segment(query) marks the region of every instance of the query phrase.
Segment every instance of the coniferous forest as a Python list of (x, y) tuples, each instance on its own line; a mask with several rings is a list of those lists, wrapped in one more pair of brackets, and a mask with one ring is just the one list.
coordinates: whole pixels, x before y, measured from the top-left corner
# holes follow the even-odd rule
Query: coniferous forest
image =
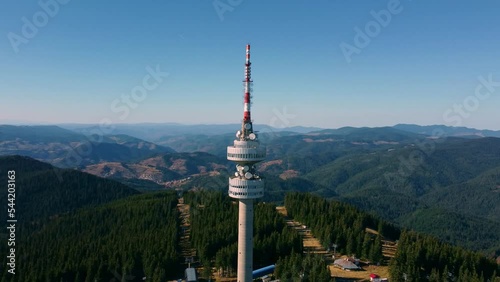
[[(18, 268), (14, 276), (6, 272), (2, 273), (2, 281), (109, 281), (113, 279), (129, 281), (138, 281), (145, 277), (151, 281), (161, 281), (183, 275), (177, 246), (178, 238), (178, 217), (176, 209), (177, 199), (176, 194), (163, 192), (134, 196), (94, 208), (87, 208), (56, 218), (39, 230), (24, 231), (18, 241)], [(2, 265), (6, 265), (6, 258), (2, 256)]]
[[(119, 183), (70, 170), (59, 170), (30, 158), (8, 157), (0, 159), (0, 167), (15, 168), (19, 174), (17, 207), (20, 218), (16, 241), (16, 276), (11, 276), (4, 267), (0, 269), (0, 281), (108, 281), (112, 280), (141, 281), (144, 277), (149, 281), (163, 281), (182, 277), (185, 266), (180, 250), (181, 221), (177, 207), (178, 195), (173, 192), (153, 192), (142, 194)], [(392, 281), (498, 281), (498, 264), (480, 254), (442, 242), (430, 236), (400, 229), (358, 209), (349, 204), (325, 199), (311, 194), (294, 192), (285, 196), (285, 206), (290, 217), (307, 225), (325, 247), (337, 246), (337, 252), (355, 256), (374, 263), (388, 264)], [(196, 251), (196, 259), (204, 270), (201, 277), (210, 277), (213, 267), (223, 275), (235, 276), (237, 257), (237, 231), (238, 205), (222, 191), (201, 191), (184, 193), (184, 202), (190, 205), (191, 245)], [(275, 204), (256, 202), (254, 222), (254, 269), (276, 264), (275, 276), (283, 281), (330, 281), (330, 274), (322, 257), (305, 254), (300, 236), (294, 229), (288, 228), (284, 219), (277, 211)], [(382, 240), (398, 241), (395, 257), (389, 260), (382, 256)], [(61, 173), (65, 181), (53, 181), (53, 173)], [(6, 244), (0, 244), (0, 253), (7, 253)], [(7, 257), (2, 255), (0, 263), (6, 265)], [(5, 231), (0, 231), (0, 236), (5, 237)]]
[[(230, 275), (234, 275), (237, 264), (238, 212), (238, 204), (230, 199), (225, 193), (219, 192), (197, 192), (184, 194), (185, 201), (191, 206), (191, 236), (192, 246), (197, 250), (197, 254), (203, 265), (212, 265)], [(302, 254), (302, 241), (297, 232), (287, 227), (283, 218), (276, 212), (275, 205), (264, 203), (256, 203), (254, 221), (254, 270), (276, 263), (280, 257), (286, 257), (293, 253)]]
[[(370, 215), (360, 211), (351, 205), (335, 201), (329, 201), (310, 194), (296, 193), (288, 193), (285, 198), (285, 205), (289, 215), (295, 219), (308, 225), (315, 236), (323, 243), (324, 247), (330, 247), (335, 244), (338, 252), (349, 255), (353, 254), (361, 258), (377, 263), (382, 262), (382, 251), (381, 236), (395, 239), (399, 237), (399, 230), (393, 226)], [(378, 231), (379, 235), (370, 235), (366, 232), (366, 228), (370, 228)]]
[[(493, 260), (487, 258), (482, 254), (444, 243), (431, 236), (405, 230), (401, 231), (397, 228), (363, 212), (358, 211), (355, 207), (336, 201), (328, 201), (320, 197), (301, 193), (289, 193), (285, 198), (285, 205), (289, 215), (308, 225), (316, 236), (327, 246), (333, 243), (337, 245), (340, 252), (378, 262), (382, 261), (381, 237), (398, 240), (396, 255), (390, 260), (389, 267), (392, 281), (434, 281), (438, 282), (459, 281), (467, 282), (484, 281), (498, 281), (498, 264)], [(365, 232), (365, 228), (377, 228), (379, 235), (372, 238)]]
[(497, 281), (498, 266), (495, 261), (487, 259), (481, 254), (470, 251), (441, 242), (431, 236), (420, 234), (410, 231), (403, 231), (400, 237), (398, 247), (395, 258), (393, 258), (390, 264), (390, 272), (391, 276), (394, 281), (434, 281), (438, 282), (455, 281), (479, 282), (486, 281)]

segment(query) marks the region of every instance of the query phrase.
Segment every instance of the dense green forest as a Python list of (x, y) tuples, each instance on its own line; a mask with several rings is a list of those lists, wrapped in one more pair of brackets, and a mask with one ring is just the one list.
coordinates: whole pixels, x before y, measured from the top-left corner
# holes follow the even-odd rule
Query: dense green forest
[(290, 256), (281, 258), (277, 262), (274, 275), (284, 281), (318, 282), (327, 282), (332, 280), (331, 276), (323, 257), (320, 255), (311, 254), (301, 255), (294, 252)]
[[(259, 164), (259, 169), (266, 179), (265, 201), (283, 202), (285, 193), (291, 191), (307, 192), (349, 203), (401, 226), (434, 235), (447, 242), (483, 252), (491, 256), (500, 256), (500, 138), (459, 138), (453, 137), (430, 139), (423, 135), (405, 132), (390, 128), (343, 128), (338, 130), (325, 130), (310, 134), (277, 135), (267, 141), (268, 160)], [(193, 177), (182, 186), (188, 190), (191, 186), (225, 190), (227, 172), (221, 171), (221, 175)], [(194, 140), (183, 137), (195, 143), (206, 139)], [(214, 144), (218, 151), (224, 151), (223, 145), (219, 148)], [(443, 223), (445, 218), (451, 218), (450, 222)]]
[[(14, 170), (16, 177), (16, 216), (22, 219), (22, 223), (31, 227), (35, 224), (42, 224), (51, 217), (57, 216), (83, 207), (94, 206), (140, 193), (118, 182), (101, 178), (74, 170), (68, 169), (60, 169), (48, 164), (27, 157), (17, 156), (0, 157), (0, 183), (7, 183), (7, 171)], [(0, 189), (0, 197), (2, 206), (7, 207), (7, 189)], [(0, 218), (6, 218), (6, 209), (0, 209)]]
[[(0, 273), (0, 281), (86, 281), (120, 279), (140, 280), (144, 277), (153, 281), (162, 281), (181, 277), (183, 267), (179, 248), (180, 224), (177, 208), (177, 195), (172, 192), (160, 192), (138, 195), (137, 191), (122, 184), (76, 171), (58, 169), (47, 164), (24, 157), (1, 157), (0, 169), (4, 171), (15, 169), (17, 178), (16, 207), (20, 218), (16, 248), (17, 258), (16, 276), (10, 276), (4, 267)], [(478, 254), (445, 244), (429, 236), (403, 231), (389, 224), (346, 203), (330, 201), (316, 195), (294, 192), (285, 196), (285, 205), (290, 216), (308, 225), (327, 248), (336, 243), (338, 252), (350, 254), (375, 262), (382, 262), (381, 239), (399, 239), (397, 256), (390, 264), (391, 275), (409, 281), (424, 281), (428, 276), (437, 281), (447, 275), (450, 280), (454, 277), (461, 281), (485, 281), (495, 275), (496, 264)], [(205, 191), (184, 193), (184, 199), (191, 207), (191, 241), (203, 266), (215, 267), (233, 275), (236, 268), (237, 240), (237, 203), (231, 200), (224, 191)], [(276, 263), (276, 276), (285, 280), (300, 277), (304, 281), (328, 281), (330, 277), (321, 256), (304, 255), (300, 237), (294, 230), (287, 227), (283, 217), (276, 212), (274, 204), (256, 202), (255, 207), (254, 269)], [(269, 185), (284, 194), (290, 181), (276, 180)], [(377, 229), (380, 235), (368, 234), (366, 228)], [(0, 244), (0, 252), (6, 253), (6, 244)], [(309, 182), (295, 181), (304, 185), (307, 191)], [(0, 263), (6, 265), (6, 257), (2, 257)], [(213, 185), (222, 185), (224, 178)], [(1, 174), (4, 183), (6, 175)], [(205, 184), (199, 183), (201, 189)]]
[[(500, 255), (500, 225), (495, 221), (486, 219), (471, 215), (452, 212), (439, 208), (429, 208), (427, 209), (419, 209), (406, 218), (401, 219), (405, 226), (411, 226), (420, 232), (435, 236), (453, 244), (462, 246), (472, 250), (491, 250), (489, 251), (482, 251), (487, 255), (493, 257)], [(497, 246), (493, 249), (491, 246)]]
[[(476, 250), (480, 250), (491, 255), (500, 255), (500, 139), (496, 138), (464, 139), (458, 138), (450, 138), (436, 141), (416, 141), (412, 146), (396, 146), (390, 151), (376, 151), (367, 154), (347, 155), (318, 168), (303, 177), (332, 190), (338, 195), (336, 198), (378, 215), (387, 220), (408, 228), (423, 232), (428, 232), (448, 242)], [(443, 224), (445, 218), (450, 218), (451, 222)]]
[[(395, 227), (358, 210), (351, 205), (335, 201), (329, 201), (313, 195), (298, 193), (290, 193), (285, 198), (285, 205), (290, 216), (308, 225), (316, 236), (327, 246), (336, 242), (339, 252), (350, 254), (376, 262), (380, 261), (382, 257), (380, 241), (381, 237), (399, 240), (396, 255), (390, 262), (390, 268), (391, 278), (395, 281), (445, 281), (487, 281), (498, 274), (498, 266), (495, 261), (487, 258), (482, 254), (444, 243), (433, 237), (413, 232), (400, 231)], [(368, 235), (364, 230), (368, 228), (377, 228), (380, 236)]]
[[(136, 282), (146, 276), (148, 281), (163, 281), (182, 276), (182, 268), (179, 260), (180, 256), (177, 245), (179, 232), (178, 227), (177, 197), (175, 193), (163, 192), (134, 196), (97, 207), (83, 209), (54, 219), (39, 231), (27, 235), (25, 231), (17, 240), (17, 271), (14, 277), (2, 267), (1, 281), (109, 281), (113, 278), (119, 280), (127, 278)], [(6, 265), (6, 257), (2, 256), (2, 265)], [(5, 254), (3, 243), (0, 250)]]
[[(238, 212), (237, 202), (232, 201), (224, 192), (202, 192), (186, 193), (183, 198), (191, 207), (191, 239), (192, 245), (197, 251), (198, 256), (203, 265), (214, 266), (219, 269), (221, 268), (231, 275), (236, 269), (237, 264)], [(302, 254), (302, 241), (297, 232), (287, 227), (283, 218), (276, 211), (274, 204), (258, 203), (255, 205), (254, 228), (254, 269), (256, 269), (276, 263), (280, 257), (289, 256), (292, 252)]]
[(486, 259), (483, 255), (462, 249), (442, 242), (430, 236), (411, 232), (403, 231), (400, 237), (396, 256), (391, 260), (390, 269), (391, 278), (395, 281), (413, 281), (417, 282), (424, 281), (442, 282), (453, 281), (473, 282), (494, 281), (500, 281), (500, 278), (497, 277), (499, 268), (495, 261)]
[[(21, 156), (0, 157), (0, 182), (7, 183), (7, 170), (16, 170), (16, 198), (15, 205), (17, 222), (16, 235), (16, 276), (11, 276), (4, 267), (0, 269), (1, 281), (47, 281), (83, 281), (87, 278), (101, 278), (107, 281), (121, 275), (154, 277), (158, 282), (164, 277), (178, 274), (178, 266), (177, 239), (178, 232), (177, 228), (176, 195), (172, 193), (167, 193), (140, 195), (137, 191), (117, 182), (73, 170), (55, 168), (51, 165)], [(2, 189), (0, 193), (3, 204), (7, 206), (6, 189)], [(0, 253), (7, 254), (7, 244), (0, 244)], [(0, 259), (2, 265), (6, 265), (6, 255)], [(0, 234), (4, 239), (6, 229), (2, 228)], [(2, 209), (0, 213), (6, 218), (6, 210)]]
[[(337, 250), (341, 253), (352, 255), (378, 263), (382, 262), (382, 236), (394, 239), (399, 238), (399, 230), (395, 227), (368, 214), (360, 211), (351, 205), (335, 201), (328, 201), (322, 198), (309, 194), (298, 193), (294, 192), (286, 195), (285, 200), (285, 206), (289, 216), (297, 220), (306, 224), (326, 248), (330, 247), (334, 244), (337, 245)], [(366, 232), (366, 228), (370, 228), (378, 231), (379, 235), (370, 235)]]

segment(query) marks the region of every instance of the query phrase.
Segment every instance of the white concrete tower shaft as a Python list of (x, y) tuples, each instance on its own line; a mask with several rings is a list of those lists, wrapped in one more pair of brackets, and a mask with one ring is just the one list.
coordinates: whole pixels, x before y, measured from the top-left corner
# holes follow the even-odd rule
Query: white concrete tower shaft
[(252, 282), (253, 260), (253, 199), (262, 197), (264, 192), (264, 183), (262, 178), (258, 174), (255, 168), (255, 164), (265, 159), (266, 155), (266, 151), (265, 147), (261, 146), (256, 133), (253, 132), (253, 128), (250, 111), (251, 84), (250, 57), (250, 45), (246, 45), (246, 52), (244, 90), (244, 112), (241, 131), (237, 131), (233, 146), (227, 146), (227, 159), (236, 163), (236, 172), (229, 179), (229, 196), (239, 200), (238, 244), (238, 259), (237, 282)]
[(238, 242), (238, 255), (237, 282), (252, 281), (253, 263), (253, 216), (254, 218), (253, 209), (253, 199), (240, 199), (239, 202)]

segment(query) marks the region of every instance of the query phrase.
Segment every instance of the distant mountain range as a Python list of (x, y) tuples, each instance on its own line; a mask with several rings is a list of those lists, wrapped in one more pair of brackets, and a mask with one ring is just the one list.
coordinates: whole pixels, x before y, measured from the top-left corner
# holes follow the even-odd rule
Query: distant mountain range
[[(229, 133), (234, 134), (241, 126), (241, 124), (203, 124), (189, 125), (173, 123), (142, 123), (138, 124), (114, 124), (109, 127), (112, 129), (113, 134), (124, 134), (152, 142), (156, 142), (167, 136), (194, 135), (204, 135), (209, 136), (225, 134)], [(276, 132), (289, 131), (299, 133), (304, 133), (322, 129), (317, 127), (308, 127), (298, 126), (282, 128), (270, 127), (272, 126), (258, 124), (254, 124), (254, 128), (256, 128), (262, 132)], [(92, 133), (105, 131), (99, 125), (65, 124), (59, 124), (60, 127), (87, 135)]]
[[(287, 191), (313, 192), (324, 197), (348, 202), (400, 225), (433, 234), (444, 240), (474, 249), (500, 253), (500, 139), (495, 137), (500, 132), (440, 126), (399, 125), (392, 127), (366, 128), (347, 127), (335, 129), (300, 128), (307, 132), (279, 131), (262, 131), (259, 136), (267, 151), (267, 159), (258, 165), (259, 172), (267, 178), (265, 201), (281, 201)], [(151, 133), (148, 138), (156, 136), (156, 143), (123, 134), (98, 136), (84, 134), (86, 129), (82, 127), (73, 131), (55, 126), (0, 126), (0, 155), (25, 155), (62, 167), (73, 167), (95, 175), (117, 180), (139, 190), (152, 190), (168, 188), (227, 190), (227, 177), (233, 172), (232, 165), (225, 157), (227, 146), (231, 144), (239, 125), (201, 126), (163, 125), (185, 130), (190, 133)], [(148, 125), (143, 128), (131, 125), (136, 133), (162, 125)], [(229, 131), (231, 133), (212, 134), (216, 128), (220, 132)]]
[(22, 126), (0, 125), (0, 155), (24, 155), (50, 163), (60, 167), (80, 167), (105, 161), (122, 161), (139, 160), (160, 153), (174, 152), (174, 150), (168, 147), (159, 145), (126, 135), (86, 135), (82, 134), (55, 126)]
[(429, 136), (440, 137), (448, 137), (452, 136), (459, 137), (465, 137), (469, 136), (480, 137), (500, 137), (500, 131), (486, 130), (481, 130), (472, 128), (462, 127), (453, 127), (442, 125), (435, 125), (423, 126), (411, 124), (396, 124), (394, 128), (406, 131), (420, 134), (424, 134)]
[[(201, 124), (189, 125), (174, 123), (141, 123), (139, 124), (114, 124), (110, 126), (113, 134), (124, 134), (152, 142), (155, 142), (166, 136), (193, 135), (208, 135), (206, 136), (226, 134), (234, 134), (242, 124)], [(442, 132), (442, 136), (470, 136), (474, 135), (484, 137), (500, 137), (500, 131), (486, 130), (480, 130), (472, 128), (462, 127), (454, 127), (442, 125), (433, 125), (423, 126), (412, 124), (396, 124), (393, 128), (405, 131), (432, 136)], [(354, 129), (354, 127), (344, 127), (337, 129), (327, 129), (316, 127), (295, 126), (291, 127), (281, 127), (279, 128), (261, 124), (254, 124), (254, 128), (264, 133), (275, 133), (285, 131), (299, 133), (307, 133), (315, 131), (327, 130), (331, 130), (331, 133), (340, 133)], [(97, 132), (103, 131), (99, 125), (85, 124), (58, 124), (59, 127), (88, 135)]]

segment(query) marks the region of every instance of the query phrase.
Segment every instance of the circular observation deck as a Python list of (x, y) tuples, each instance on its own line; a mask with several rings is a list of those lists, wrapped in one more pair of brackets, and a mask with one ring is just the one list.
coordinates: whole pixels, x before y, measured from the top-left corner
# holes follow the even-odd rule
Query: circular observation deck
[(243, 147), (227, 146), (227, 159), (231, 161), (245, 163), (254, 163), (259, 162), (264, 160), (266, 156), (266, 147)]
[(230, 197), (238, 199), (254, 199), (263, 197), (264, 193), (264, 181), (261, 179), (247, 179), (236, 177), (229, 177), (229, 191), (228, 193)]

